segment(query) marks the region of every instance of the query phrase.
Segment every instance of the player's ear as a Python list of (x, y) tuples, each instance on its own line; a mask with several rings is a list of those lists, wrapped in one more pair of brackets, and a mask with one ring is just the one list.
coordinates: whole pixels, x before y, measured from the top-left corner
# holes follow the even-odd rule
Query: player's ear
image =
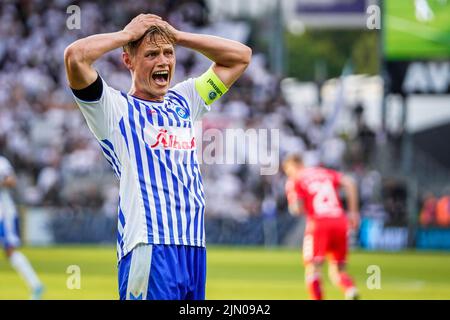
[(127, 68), (128, 70), (132, 71), (133, 69), (133, 60), (129, 52), (124, 51), (123, 53), (122, 51), (122, 60), (124, 64)]

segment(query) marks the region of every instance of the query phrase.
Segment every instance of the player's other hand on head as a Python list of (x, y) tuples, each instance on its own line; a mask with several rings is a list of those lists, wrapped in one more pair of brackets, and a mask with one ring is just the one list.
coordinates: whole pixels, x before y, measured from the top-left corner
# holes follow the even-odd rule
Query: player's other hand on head
[(171, 40), (175, 43), (178, 42), (179, 37), (179, 33), (180, 31), (178, 30), (165, 20), (160, 20), (159, 22), (158, 20), (157, 26), (165, 30), (172, 38)]
[(126, 25), (122, 31), (128, 34), (130, 38), (130, 42), (140, 39), (146, 32), (150, 27), (158, 24), (158, 22), (162, 21), (161, 17), (153, 14), (140, 14), (135, 17)]
[(146, 33), (148, 29), (155, 26), (166, 31), (166, 35), (167, 33), (171, 39), (169, 39), (172, 43), (177, 43), (179, 31), (166, 21), (160, 17), (156, 15), (152, 14), (140, 14), (131, 20), (131, 21), (122, 31), (129, 35), (130, 39), (129, 42), (135, 41), (139, 39)]

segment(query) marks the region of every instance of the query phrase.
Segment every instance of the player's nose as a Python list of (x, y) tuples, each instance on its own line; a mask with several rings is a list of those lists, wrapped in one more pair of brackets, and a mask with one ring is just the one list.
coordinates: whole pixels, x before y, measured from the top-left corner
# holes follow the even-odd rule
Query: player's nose
[(160, 54), (158, 57), (158, 65), (161, 66), (168, 66), (170, 61), (168, 57), (167, 58), (164, 54)]

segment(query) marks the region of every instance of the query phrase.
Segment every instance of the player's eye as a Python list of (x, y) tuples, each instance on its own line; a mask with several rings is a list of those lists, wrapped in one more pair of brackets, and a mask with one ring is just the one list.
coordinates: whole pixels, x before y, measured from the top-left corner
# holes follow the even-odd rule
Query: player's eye
[(159, 54), (160, 53), (155, 51), (153, 52), (149, 52), (144, 56), (154, 58), (158, 56)]

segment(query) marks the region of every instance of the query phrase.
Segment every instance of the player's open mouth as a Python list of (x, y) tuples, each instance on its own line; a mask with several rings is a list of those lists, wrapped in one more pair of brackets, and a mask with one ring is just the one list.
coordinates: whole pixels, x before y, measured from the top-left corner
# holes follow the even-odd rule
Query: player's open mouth
[(163, 71), (157, 71), (152, 74), (152, 79), (159, 85), (166, 85), (168, 81), (169, 77), (169, 71), (165, 70)]

